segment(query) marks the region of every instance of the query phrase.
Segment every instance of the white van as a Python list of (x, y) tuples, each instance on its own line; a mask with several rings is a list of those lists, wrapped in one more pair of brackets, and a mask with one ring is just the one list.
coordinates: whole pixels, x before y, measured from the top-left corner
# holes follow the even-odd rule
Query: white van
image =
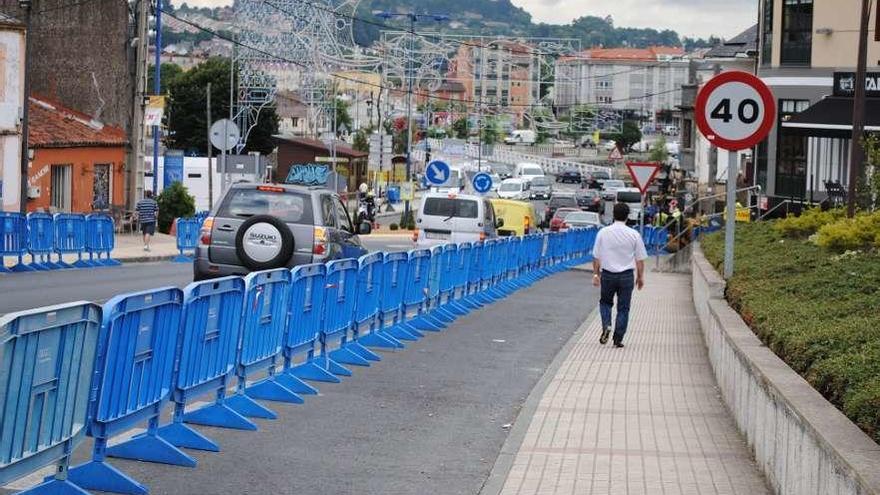
[(430, 190), (435, 193), (460, 193), (464, 188), (467, 182), (466, 178), (465, 169), (462, 167), (450, 167), (450, 178), (444, 186), (432, 186)]
[(521, 179), (514, 178), (512, 179), (507, 179), (502, 182), (498, 190), (498, 197), (503, 199), (522, 200), (528, 200), (530, 195), (530, 185), (528, 181)]
[(514, 175), (514, 177), (528, 181), (536, 177), (544, 177), (545, 175), (543, 170), (539, 164), (527, 162), (517, 163)]
[(638, 223), (643, 209), (641, 192), (636, 188), (619, 188), (615, 194), (615, 203), (624, 203), (629, 206), (630, 212), (627, 221), (628, 224), (633, 224)]
[(496, 220), (492, 205), (487, 198), (474, 195), (460, 195), (428, 193), (422, 199), (415, 224), (418, 229), (416, 243), (418, 248), (426, 248), (449, 243), (474, 242), (497, 237), (497, 228), (503, 226), (503, 222)]
[(509, 145), (523, 144), (530, 145), (534, 145), (537, 140), (537, 133), (532, 130), (513, 130), (510, 136), (505, 137), (504, 142)]

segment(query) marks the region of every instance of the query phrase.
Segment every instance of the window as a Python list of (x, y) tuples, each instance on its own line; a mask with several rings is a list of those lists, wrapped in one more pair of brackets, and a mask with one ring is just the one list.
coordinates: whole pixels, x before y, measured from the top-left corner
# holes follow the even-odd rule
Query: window
[(337, 216), (332, 196), (327, 195), (321, 195), (321, 219), (324, 227), (337, 227)]
[(612, 82), (609, 80), (598, 80), (596, 83), (596, 88), (599, 90), (607, 90), (612, 88)]
[(478, 218), (478, 205), (477, 201), (450, 198), (430, 197), (425, 200), (423, 210), (423, 214), (427, 216), (440, 216), (445, 218), (449, 217), (464, 218)]
[(597, 103), (602, 104), (612, 104), (612, 98), (609, 96), (597, 96)]
[(761, 54), (761, 63), (764, 65), (770, 65), (772, 62), (772, 46), (773, 16), (773, 8), (774, 0), (764, 0), (762, 10), (762, 25)]
[(96, 164), (94, 168), (92, 210), (109, 210), (111, 198), (110, 193), (111, 164)]
[[(789, 134), (786, 128), (779, 125), (777, 152), (776, 179), (776, 194), (786, 196), (801, 197), (805, 194), (807, 159), (807, 137)], [(810, 105), (810, 100), (781, 99), (778, 104), (779, 110), (779, 123), (783, 122), (796, 113), (806, 110)]]
[(58, 209), (62, 211), (71, 211), (72, 165), (51, 165), (51, 179), (50, 206)]
[(200, 178), (202, 177), (201, 173), (188, 173), (187, 176), (189, 178)]
[(813, 0), (784, 0), (783, 7), (783, 25), (781, 57), (781, 65), (810, 65), (811, 61), (813, 18)]
[(351, 224), (351, 221), (346, 209), (342, 202), (337, 198), (335, 202), (336, 203), (337, 225), (344, 230), (347, 230), (348, 232), (355, 233), (355, 232)]
[(270, 215), (278, 218), (286, 223), (310, 224), (312, 219), (311, 199), (306, 195), (286, 192), (263, 191), (253, 188), (231, 189), (220, 209), (218, 216), (227, 217), (249, 218), (256, 215)]

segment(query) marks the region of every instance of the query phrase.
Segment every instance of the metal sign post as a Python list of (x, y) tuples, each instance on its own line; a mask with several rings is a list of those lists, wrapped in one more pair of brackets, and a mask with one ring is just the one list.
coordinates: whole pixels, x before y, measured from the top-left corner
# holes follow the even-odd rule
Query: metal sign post
[(701, 89), (696, 100), (695, 111), (697, 124), (702, 134), (715, 145), (728, 151), (727, 195), (724, 270), (725, 279), (732, 277), (734, 270), (735, 226), (736, 216), (736, 181), (738, 169), (738, 151), (754, 147), (768, 135), (774, 124), (776, 117), (776, 106), (772, 92), (761, 79), (749, 73), (737, 71), (733, 71), (720, 74), (707, 82)]

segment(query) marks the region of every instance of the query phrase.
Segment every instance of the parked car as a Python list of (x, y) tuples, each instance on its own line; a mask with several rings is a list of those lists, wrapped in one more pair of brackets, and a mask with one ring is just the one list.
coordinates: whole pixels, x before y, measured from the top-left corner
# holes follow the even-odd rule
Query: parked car
[(559, 232), (563, 229), (568, 229), (567, 224), (564, 222), (568, 215), (581, 211), (574, 208), (559, 208), (554, 214), (548, 222), (549, 228), (551, 232)]
[(495, 198), (490, 200), (495, 213), (496, 219), (503, 221), (503, 226), (498, 228), (497, 232), (499, 236), (521, 236), (537, 232), (539, 225), (538, 216), (532, 203), (525, 201), (518, 201)]
[(603, 199), (610, 201), (614, 201), (617, 190), (621, 189), (627, 186), (625, 184), (622, 180), (611, 179), (609, 180), (605, 180), (602, 185), (602, 195)]
[(456, 195), (429, 193), (424, 196), (420, 205), (416, 221), (417, 228), (416, 243), (419, 248), (426, 248), (449, 243), (475, 242), (497, 237), (497, 228), (503, 227), (503, 221), (497, 220), (489, 199), (474, 195)]
[(582, 176), (581, 172), (575, 169), (569, 169), (556, 176), (556, 182), (567, 183), (580, 184), (582, 180)]
[(367, 253), (358, 236), (369, 234), (372, 228), (369, 223), (354, 225), (346, 207), (337, 194), (324, 187), (239, 183), (231, 186), (204, 222), (193, 265), (194, 280), (202, 280), (231, 275), (244, 275), (252, 271), (294, 266), (345, 258), (356, 258)]
[(536, 177), (531, 180), (529, 184), (529, 190), (530, 192), (529, 199), (536, 200), (545, 200), (550, 198), (553, 192), (553, 184), (550, 179), (544, 176)]
[(600, 192), (594, 189), (586, 189), (576, 192), (576, 197), (578, 205), (582, 210), (600, 213), (602, 212), (602, 200)]
[(601, 189), (604, 181), (611, 178), (609, 173), (604, 171), (593, 171), (584, 176), (583, 183), (585, 186), (591, 189)]
[(566, 208), (580, 210), (576, 197), (574, 193), (554, 193), (546, 205), (544, 219), (545, 224), (548, 224), (559, 208)]
[(524, 200), (529, 200), (530, 183), (524, 179), (514, 178), (502, 181), (497, 193), (499, 197), (503, 199)]
[(566, 214), (560, 227), (560, 231), (564, 231), (569, 229), (594, 227), (601, 228), (602, 226), (601, 220), (599, 214), (594, 212), (575, 211)]

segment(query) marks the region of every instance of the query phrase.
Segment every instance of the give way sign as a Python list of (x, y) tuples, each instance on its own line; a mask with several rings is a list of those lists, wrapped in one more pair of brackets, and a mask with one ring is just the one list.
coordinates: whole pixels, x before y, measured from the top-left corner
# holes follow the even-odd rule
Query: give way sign
[(775, 123), (776, 113), (776, 106), (771, 90), (757, 76), (741, 71), (732, 71), (722, 73), (708, 81), (701, 89), (697, 97), (695, 109), (696, 119), (699, 130), (712, 144), (729, 151), (737, 151), (753, 147), (767, 136)]
[(661, 168), (661, 164), (657, 162), (628, 162), (626, 165), (633, 180), (634, 184), (644, 196), (648, 188), (655, 178)]

